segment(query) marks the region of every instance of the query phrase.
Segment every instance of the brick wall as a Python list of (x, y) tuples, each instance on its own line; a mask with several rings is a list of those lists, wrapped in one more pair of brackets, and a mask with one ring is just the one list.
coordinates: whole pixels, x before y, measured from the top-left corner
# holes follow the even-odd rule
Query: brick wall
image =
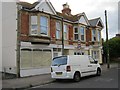
[(69, 44), (72, 45), (73, 45), (73, 26), (69, 25), (68, 27), (69, 29), (68, 33), (69, 31)]
[(86, 46), (89, 46), (90, 43), (88, 42), (92, 40), (91, 30), (89, 29), (87, 29), (86, 32)]
[(25, 12), (22, 12), (21, 15), (21, 40), (23, 41), (27, 41), (28, 40), (29, 30), (29, 14)]
[(29, 15), (26, 13), (22, 13), (21, 16), (21, 34), (27, 34), (28, 36), (29, 32)]
[(50, 30), (51, 42), (53, 44), (55, 44), (56, 40), (56, 20), (54, 19), (50, 19)]

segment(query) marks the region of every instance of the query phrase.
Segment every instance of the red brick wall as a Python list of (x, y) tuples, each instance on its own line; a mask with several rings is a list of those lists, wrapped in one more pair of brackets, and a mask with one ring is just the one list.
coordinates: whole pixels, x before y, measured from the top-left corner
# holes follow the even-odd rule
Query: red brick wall
[(69, 44), (72, 45), (73, 43), (73, 26), (70, 25), (68, 26), (69, 30), (68, 32), (69, 36)]
[(86, 29), (86, 45), (88, 46), (89, 45), (89, 41), (91, 41), (92, 40), (91, 31), (89, 28), (87, 31)]
[(28, 36), (29, 32), (29, 14), (25, 13), (22, 13), (21, 16), (21, 34), (27, 34)]
[(54, 19), (50, 19), (50, 33), (51, 39), (51, 43), (55, 43), (56, 39), (56, 20)]
[(29, 30), (29, 14), (24, 12), (22, 12), (21, 15), (21, 40), (23, 41), (27, 41), (28, 40)]
[(62, 10), (62, 13), (65, 14), (69, 14), (70, 16), (71, 12), (71, 9), (70, 8), (66, 8)]

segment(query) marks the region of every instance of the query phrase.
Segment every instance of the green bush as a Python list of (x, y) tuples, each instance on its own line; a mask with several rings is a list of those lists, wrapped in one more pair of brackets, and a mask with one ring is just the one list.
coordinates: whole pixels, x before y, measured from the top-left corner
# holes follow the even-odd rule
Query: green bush
[[(119, 58), (120, 56), (120, 37), (115, 37), (113, 38), (108, 40), (109, 47), (109, 51), (110, 59), (117, 58)], [(104, 55), (107, 56), (106, 51), (107, 53), (107, 48), (106, 50), (107, 46), (106, 48), (106, 42), (103, 43)]]

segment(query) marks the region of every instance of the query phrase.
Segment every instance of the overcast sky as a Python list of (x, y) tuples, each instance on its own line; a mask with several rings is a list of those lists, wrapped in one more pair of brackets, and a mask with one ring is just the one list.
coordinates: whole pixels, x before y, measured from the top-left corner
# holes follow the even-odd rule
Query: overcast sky
[[(64, 8), (61, 6), (67, 2), (69, 5), (72, 11), (71, 12), (72, 14), (76, 14), (80, 13), (85, 12), (87, 17), (89, 18), (87, 19), (92, 19), (94, 18), (101, 17), (102, 21), (103, 21), (104, 25), (105, 26), (105, 18), (104, 11), (107, 10), (108, 20), (108, 28), (109, 36), (107, 37), (111, 38), (115, 36), (118, 32), (118, 3), (120, 0), (50, 0), (54, 7), (56, 11), (61, 12), (62, 9)], [(106, 27), (104, 27), (104, 29), (102, 31), (102, 36), (105, 40), (106, 36), (106, 29), (105, 29)], [(30, 2), (32, 3), (38, 0), (21, 0), (24, 1)]]

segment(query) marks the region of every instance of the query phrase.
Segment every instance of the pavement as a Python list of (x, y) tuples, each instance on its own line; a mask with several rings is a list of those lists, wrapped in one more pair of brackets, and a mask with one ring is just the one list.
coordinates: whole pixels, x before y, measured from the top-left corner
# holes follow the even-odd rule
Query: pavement
[[(19, 78), (7, 79), (2, 80), (2, 90), (7, 90), (5, 89), (9, 90), (8, 89), (10, 90), (23, 89), (24, 89), (37, 86), (47, 84), (52, 82), (56, 80), (52, 79), (50, 73), (48, 74), (44, 74), (33, 76)], [(107, 67), (107, 66), (108, 65), (105, 64), (101, 65), (101, 67), (103, 71), (108, 70)], [(111, 63), (110, 68), (118, 67), (118, 64), (112, 64)]]

